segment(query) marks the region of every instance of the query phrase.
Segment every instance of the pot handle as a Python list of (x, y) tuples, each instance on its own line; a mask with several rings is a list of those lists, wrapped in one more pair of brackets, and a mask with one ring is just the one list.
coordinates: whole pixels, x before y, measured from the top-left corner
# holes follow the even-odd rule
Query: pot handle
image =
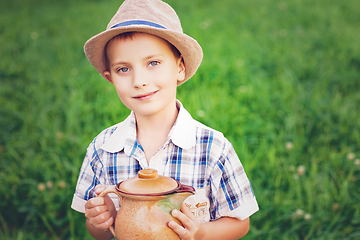
[[(106, 194), (110, 193), (114, 193), (118, 195), (121, 201), (121, 195), (120, 197), (115, 188), (115, 185), (112, 186), (111, 186), (107, 188), (102, 192), (100, 193), (98, 197), (105, 197)], [(115, 236), (115, 230), (113, 226), (110, 226), (109, 229), (112, 234), (115, 237), (113, 238), (117, 238)], [(115, 223), (115, 220), (114, 221)]]
[(181, 185), (181, 187), (175, 192), (179, 193), (183, 193), (187, 192), (188, 193), (195, 194), (195, 190), (194, 187), (193, 187), (189, 185)]

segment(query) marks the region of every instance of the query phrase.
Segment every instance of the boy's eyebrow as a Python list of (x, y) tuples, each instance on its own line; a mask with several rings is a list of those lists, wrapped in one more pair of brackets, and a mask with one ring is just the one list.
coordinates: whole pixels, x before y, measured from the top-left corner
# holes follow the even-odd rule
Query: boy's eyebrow
[(126, 64), (126, 62), (124, 61), (117, 61), (113, 63), (110, 65), (112, 66), (123, 64)]
[(144, 57), (144, 60), (146, 60), (156, 57), (160, 57), (164, 55), (160, 53), (158, 54), (156, 54), (150, 55), (146, 57)]
[[(154, 58), (158, 57), (162, 57), (164, 55), (162, 54), (158, 53), (160, 54), (154, 54), (147, 56), (143, 58), (144, 61)], [(126, 61), (121, 60), (117, 61), (111, 64), (111, 66), (122, 64), (127, 64), (128, 62)]]

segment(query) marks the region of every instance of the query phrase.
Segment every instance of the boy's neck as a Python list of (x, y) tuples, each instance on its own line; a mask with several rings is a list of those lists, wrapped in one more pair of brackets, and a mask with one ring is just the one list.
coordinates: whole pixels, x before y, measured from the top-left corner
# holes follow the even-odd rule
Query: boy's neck
[(175, 102), (174, 104), (168, 106), (166, 111), (163, 111), (157, 114), (142, 116), (144, 115), (139, 115), (135, 113), (136, 119), (137, 129), (137, 133), (142, 132), (150, 132), (154, 131), (155, 132), (159, 131), (164, 132), (167, 128), (168, 130), (168, 134), (175, 122), (177, 118), (178, 114), (178, 109)]
[(151, 158), (165, 143), (169, 133), (177, 118), (179, 110), (177, 109), (176, 102), (168, 107), (167, 111), (163, 111), (155, 115), (144, 116), (140, 116), (135, 113), (136, 118), (137, 130), (137, 139), (141, 145), (144, 150), (147, 161), (149, 163)]

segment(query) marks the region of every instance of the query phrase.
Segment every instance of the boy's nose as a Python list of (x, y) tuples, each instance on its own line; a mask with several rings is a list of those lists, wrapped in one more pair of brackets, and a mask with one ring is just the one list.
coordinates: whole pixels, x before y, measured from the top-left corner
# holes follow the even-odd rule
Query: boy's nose
[(141, 88), (147, 86), (147, 84), (145, 82), (141, 84), (135, 84), (134, 87), (137, 88)]
[(133, 80), (134, 88), (141, 88), (147, 86), (147, 81), (145, 80), (146, 78), (143, 73), (138, 72), (134, 72), (133, 76)]

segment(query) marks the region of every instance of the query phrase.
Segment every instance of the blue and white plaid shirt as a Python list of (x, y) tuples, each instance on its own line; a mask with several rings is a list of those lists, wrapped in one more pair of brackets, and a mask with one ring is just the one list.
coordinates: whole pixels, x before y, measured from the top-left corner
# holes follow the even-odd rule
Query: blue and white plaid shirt
[[(166, 142), (150, 160), (148, 164), (143, 150), (136, 137), (136, 126), (134, 113), (130, 114), (124, 121), (102, 131), (89, 146), (80, 172), (71, 208), (81, 212), (85, 212), (85, 202), (96, 195), (94, 191), (96, 185), (100, 184), (105, 187), (111, 186), (136, 175), (139, 170), (149, 168), (157, 169), (160, 175), (168, 176), (179, 181), (184, 184), (193, 186), (196, 190), (196, 194), (185, 201), (190, 210), (197, 216), (200, 222), (205, 222), (225, 216), (233, 217), (244, 220), (259, 209), (250, 183), (232, 145), (221, 133), (206, 126), (193, 119), (179, 101), (176, 102), (180, 110), (176, 121), (170, 132)], [(119, 208), (117, 197), (112, 197), (115, 204)]]

